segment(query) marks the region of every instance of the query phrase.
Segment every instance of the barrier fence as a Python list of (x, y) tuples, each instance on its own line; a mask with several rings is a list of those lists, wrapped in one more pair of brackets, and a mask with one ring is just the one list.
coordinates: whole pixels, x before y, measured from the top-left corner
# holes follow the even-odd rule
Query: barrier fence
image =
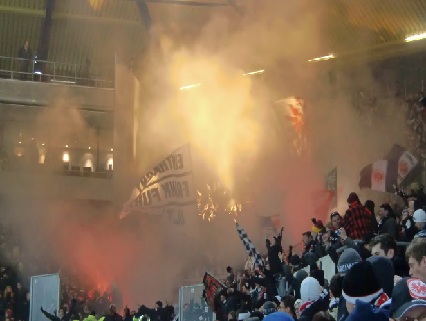
[(72, 85), (77, 85), (102, 88), (114, 88), (114, 68), (110, 68), (95, 66), (89, 64), (79, 64), (65, 63), (34, 59), (30, 60), (19, 58), (0, 56), (0, 78), (42, 82), (62, 83)]

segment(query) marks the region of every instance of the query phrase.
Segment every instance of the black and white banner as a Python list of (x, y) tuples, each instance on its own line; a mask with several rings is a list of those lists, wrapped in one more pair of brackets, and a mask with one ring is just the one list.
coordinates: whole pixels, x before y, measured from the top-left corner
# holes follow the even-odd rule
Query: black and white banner
[(235, 221), (236, 225), (237, 232), (239, 236), (239, 237), (243, 243), (246, 250), (248, 254), (255, 258), (255, 264), (260, 267), (262, 267), (265, 265), (261, 256), (257, 251), (250, 239), (249, 239), (247, 234), (245, 230), (236, 222)]
[(134, 211), (157, 215), (162, 214), (166, 214), (183, 219), (182, 215), (189, 210), (196, 211), (197, 199), (193, 178), (191, 158), (189, 145), (184, 145), (176, 150), (161, 161), (140, 179), (137, 185), (133, 190), (130, 199), (125, 204), (120, 214), (120, 218), (124, 218), (130, 213)]
[(394, 192), (394, 185), (399, 186), (404, 183), (406, 183), (407, 176), (418, 166), (418, 161), (416, 157), (407, 150), (398, 145), (394, 145), (391, 150), (385, 158), (385, 159), (375, 161), (362, 169), (360, 173), (360, 182), (359, 184), (360, 188), (368, 187), (374, 190), (386, 192)]

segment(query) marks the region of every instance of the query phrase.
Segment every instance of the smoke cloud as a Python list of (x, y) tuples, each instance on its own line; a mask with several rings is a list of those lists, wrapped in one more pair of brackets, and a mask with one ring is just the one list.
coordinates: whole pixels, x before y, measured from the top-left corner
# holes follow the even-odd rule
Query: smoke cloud
[[(310, 63), (306, 60), (329, 53), (328, 38), (321, 32), (327, 28), (327, 7), (321, 2), (253, 0), (242, 2), (238, 12), (230, 7), (215, 9), (152, 5), (153, 24), (148, 51), (140, 61), (141, 70), (138, 75), (143, 93), (137, 115), (139, 121), (138, 146), (141, 156), (138, 171), (140, 175), (163, 157), (184, 143), (190, 142), (196, 181), (201, 190), (209, 183), (219, 182), (243, 205), (243, 211), (235, 218), (246, 230), (260, 252), (265, 253), (264, 236), (259, 223), (260, 217), (278, 214), (285, 229), (283, 247), (300, 243), (302, 232), (310, 228), (317, 203), (313, 195), (324, 187), (324, 175), (337, 165), (338, 171), (339, 212), (345, 211), (347, 194), (352, 191), (360, 192), (357, 187), (360, 169), (372, 161), (381, 158), (394, 143), (406, 144), (402, 116), (402, 102), (395, 99), (379, 99), (374, 106), (381, 112), (374, 114), (369, 112), (368, 102), (375, 92), (384, 92), (381, 84), (389, 79), (375, 79), (368, 68), (357, 68), (356, 74), (337, 71), (328, 63)], [(29, 250), (35, 238), (41, 239), (42, 251), (48, 253), (65, 269), (72, 269), (85, 281), (102, 289), (115, 283), (124, 294), (123, 303), (133, 307), (139, 304), (153, 305), (158, 298), (170, 302), (177, 302), (177, 290), (185, 277), (192, 277), (191, 282), (200, 283), (203, 271), (218, 266), (223, 276), (227, 265), (242, 267), (246, 254), (236, 232), (232, 214), (220, 213), (210, 222), (197, 217), (188, 219), (192, 229), (176, 225), (165, 217), (150, 217), (134, 216), (119, 222), (110, 204), (99, 202), (73, 202), (48, 199), (31, 206), (21, 204), (18, 215), (9, 219), (22, 227), (20, 229)], [(307, 149), (302, 157), (296, 155), (292, 141), (295, 132), (291, 126), (283, 127), (274, 109), (275, 100), (296, 95), (305, 100)], [(55, 119), (54, 140), (62, 141), (74, 135), (73, 124), (91, 130), (81, 112), (76, 107), (65, 114), (52, 111), (41, 114), (40, 119)], [(361, 192), (362, 201), (371, 196), (376, 201), (383, 196)], [(32, 217), (28, 229), (20, 223), (27, 220), (30, 212)], [(243, 75), (257, 70), (265, 70), (261, 75)], [(334, 73), (334, 82), (329, 81), (329, 69)], [(362, 108), (354, 108), (354, 100), (359, 101)], [(327, 221), (327, 216), (316, 218)]]

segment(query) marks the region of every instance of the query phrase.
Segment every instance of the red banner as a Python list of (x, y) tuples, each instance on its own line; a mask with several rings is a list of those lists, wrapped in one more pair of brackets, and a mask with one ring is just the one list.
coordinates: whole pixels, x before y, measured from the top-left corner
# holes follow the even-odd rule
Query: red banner
[(204, 289), (204, 297), (209, 307), (216, 313), (217, 313), (217, 308), (216, 303), (218, 299), (217, 297), (222, 291), (226, 289), (226, 287), (218, 280), (207, 272), (206, 272), (203, 279)]

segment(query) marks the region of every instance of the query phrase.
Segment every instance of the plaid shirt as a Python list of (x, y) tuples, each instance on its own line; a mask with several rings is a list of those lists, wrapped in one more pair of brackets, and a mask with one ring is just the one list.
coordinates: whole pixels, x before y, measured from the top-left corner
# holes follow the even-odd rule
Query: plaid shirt
[(354, 201), (349, 207), (341, 221), (341, 226), (346, 230), (347, 236), (354, 240), (363, 240), (367, 234), (372, 233), (372, 214), (367, 210), (360, 204)]

